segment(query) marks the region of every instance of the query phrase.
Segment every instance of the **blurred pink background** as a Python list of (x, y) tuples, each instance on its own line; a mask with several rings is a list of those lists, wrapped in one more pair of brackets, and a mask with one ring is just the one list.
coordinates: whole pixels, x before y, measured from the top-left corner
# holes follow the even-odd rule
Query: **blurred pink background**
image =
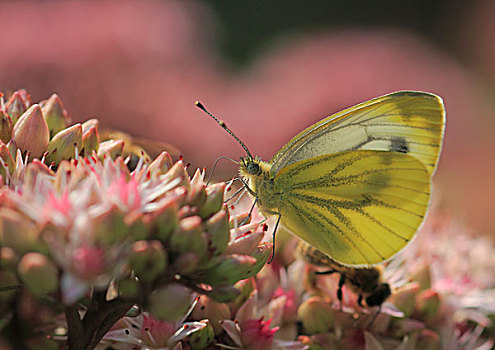
[[(199, 100), (236, 132), (253, 153), (267, 159), (301, 129), (341, 109), (374, 97), (397, 90), (419, 90), (432, 92), (443, 96), (447, 110), (447, 132), (439, 170), (435, 178), (436, 202), (482, 233), (495, 234), (493, 219), (495, 191), (494, 181), (495, 167), (495, 3), (487, 0), (468, 2), (456, 11), (452, 22), (444, 21), (444, 32), (451, 46), (447, 49), (425, 35), (399, 27), (350, 25), (311, 31), (289, 32), (269, 39), (251, 62), (239, 68), (219, 53), (218, 42), (222, 35), (218, 15), (203, 1), (110, 1), (88, 2), (54, 1), (32, 2), (0, 2), (2, 35), (0, 55), (0, 91), (8, 92), (17, 88), (26, 88), (36, 102), (56, 91), (61, 97), (75, 122), (97, 117), (107, 126), (173, 144), (180, 149), (185, 159), (197, 167), (210, 166), (219, 155), (239, 158), (243, 150), (223, 131), (194, 106), (194, 101)], [(225, 179), (231, 177), (236, 168), (226, 162), (220, 164), (216, 177)]]

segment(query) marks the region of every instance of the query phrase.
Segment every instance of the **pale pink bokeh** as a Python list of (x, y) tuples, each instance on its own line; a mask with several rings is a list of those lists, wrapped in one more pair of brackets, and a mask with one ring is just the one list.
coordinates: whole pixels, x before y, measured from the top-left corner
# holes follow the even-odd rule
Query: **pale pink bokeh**
[[(0, 57), (0, 87), (2, 91), (20, 87), (27, 88), (37, 100), (59, 92), (75, 122), (98, 116), (104, 125), (175, 144), (195, 167), (210, 166), (218, 156), (239, 157), (244, 152), (232, 139), (193, 105), (199, 99), (230, 126), (255, 154), (267, 159), (301, 129), (338, 110), (379, 95), (398, 90), (421, 90), (437, 93), (444, 98), (448, 112), (447, 134), (439, 171), (436, 178), (437, 190), (447, 206), (458, 208), (469, 223), (487, 231), (494, 230), (488, 207), (495, 196), (495, 186), (491, 185), (495, 165), (492, 159), (495, 141), (491, 135), (494, 129), (493, 119), (495, 104), (491, 103), (477, 77), (426, 39), (410, 33), (381, 29), (361, 29), (321, 32), (277, 40), (248, 67), (237, 72), (215, 54), (215, 17), (203, 3), (172, 1), (166, 2), (148, 1), (48, 2), (2, 3), (2, 53)], [(229, 177), (235, 168), (224, 162), (217, 175)]]

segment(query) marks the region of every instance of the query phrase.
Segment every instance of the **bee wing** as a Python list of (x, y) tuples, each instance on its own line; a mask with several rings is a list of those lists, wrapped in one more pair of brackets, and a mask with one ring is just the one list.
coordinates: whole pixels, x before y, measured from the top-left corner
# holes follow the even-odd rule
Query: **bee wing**
[(423, 163), (408, 154), (381, 151), (359, 150), (342, 152), (313, 158), (289, 165), (281, 170), (274, 178), (275, 192), (279, 197), (281, 222), (287, 229), (339, 263), (352, 266), (370, 266), (391, 258), (410, 241), (421, 224), (426, 213), (430, 195), (430, 175)]
[(287, 143), (271, 160), (272, 167), (271, 172), (275, 174), (285, 167), (303, 160), (327, 154), (353, 150), (367, 150), (390, 151), (409, 154), (418, 159), (424, 164), (431, 176), (434, 172), (440, 152), (443, 137), (445, 121), (445, 111), (442, 100), (439, 96), (423, 92), (407, 91), (401, 91), (379, 97), (344, 110), (328, 117), (302, 131)]

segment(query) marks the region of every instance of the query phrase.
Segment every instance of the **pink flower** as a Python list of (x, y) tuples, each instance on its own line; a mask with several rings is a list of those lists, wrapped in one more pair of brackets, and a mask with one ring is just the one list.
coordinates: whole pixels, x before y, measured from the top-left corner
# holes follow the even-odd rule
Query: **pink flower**
[(142, 204), (140, 192), (138, 188), (139, 184), (133, 175), (130, 179), (126, 179), (126, 174), (122, 173), (118, 179), (110, 184), (106, 191), (104, 195), (108, 195), (119, 207), (125, 210), (130, 212), (134, 210), (140, 209)]
[(296, 298), (296, 294), (295, 290), (291, 288), (287, 291), (280, 287), (275, 290), (273, 294), (274, 299), (281, 297), (285, 299), (284, 305), (282, 309), (283, 313), (281, 317), (283, 321), (293, 321), (296, 317), (298, 305), (298, 299)]
[(241, 330), (241, 339), (243, 347), (247, 350), (251, 350), (268, 349), (272, 346), (274, 334), (278, 331), (279, 327), (270, 328), (271, 319), (264, 321), (262, 317), (261, 319), (255, 320), (248, 320), (244, 321), (240, 324)]
[(176, 329), (176, 325), (171, 322), (161, 321), (148, 314), (143, 314), (143, 321), (141, 327), (141, 339), (147, 344), (158, 346), (165, 346), (170, 337), (175, 333)]
[(135, 349), (164, 350), (168, 350), (177, 349), (176, 345), (180, 346), (179, 341), (184, 339), (199, 330), (203, 329), (207, 325), (199, 322), (185, 322), (182, 320), (175, 322), (160, 321), (148, 313), (142, 313), (135, 317), (125, 317), (118, 322), (104, 337), (96, 349), (107, 349), (110, 344), (112, 349), (127, 350)]

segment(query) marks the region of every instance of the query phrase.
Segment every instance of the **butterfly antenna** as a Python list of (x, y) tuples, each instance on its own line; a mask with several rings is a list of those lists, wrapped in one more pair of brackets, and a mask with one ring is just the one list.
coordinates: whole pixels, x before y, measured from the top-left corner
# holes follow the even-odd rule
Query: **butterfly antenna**
[(217, 118), (205, 108), (203, 104), (202, 104), (198, 101), (196, 101), (195, 104), (197, 107), (203, 111), (212, 118), (226, 131), (238, 142), (245, 151), (247, 154), (249, 158), (254, 159), (252, 155), (245, 144), (227, 127), (225, 123)]

